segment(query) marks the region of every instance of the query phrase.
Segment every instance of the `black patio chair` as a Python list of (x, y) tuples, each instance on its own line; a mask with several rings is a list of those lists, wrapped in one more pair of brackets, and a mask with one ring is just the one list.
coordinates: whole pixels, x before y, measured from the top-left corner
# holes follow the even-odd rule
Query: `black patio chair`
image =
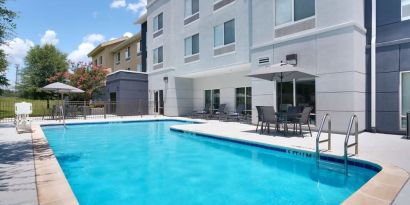
[[(262, 120), (263, 124), (265, 124), (265, 129), (267, 129), (267, 132), (269, 135), (270, 131), (270, 126), (271, 124), (275, 124), (276, 131), (278, 131), (279, 126), (279, 122), (277, 116), (276, 118), (275, 110), (273, 106), (263, 106), (261, 107), (262, 111)], [(263, 133), (263, 129), (261, 129), (261, 134)], [(263, 126), (263, 125), (261, 126), (262, 128)]]
[[(307, 125), (309, 130), (310, 135), (312, 138), (312, 134), (309, 122), (309, 118), (311, 113), (313, 109), (313, 107), (305, 107), (302, 112), (301, 116), (300, 117), (293, 120), (293, 122), (297, 125), (299, 125), (299, 132), (303, 137), (302, 132), (302, 125)], [(297, 126), (296, 127), (297, 129)]]
[(192, 118), (200, 117), (201, 118), (205, 119), (210, 113), (210, 104), (206, 104), (204, 109), (200, 111), (194, 111), (192, 114)]
[(233, 120), (240, 121), (245, 118), (244, 112), (246, 107), (245, 106), (244, 104), (241, 104), (237, 106), (236, 111), (227, 115), (227, 119), (229, 120)]
[(224, 116), (226, 118), (227, 115), (226, 110), (227, 107), (226, 104), (220, 104), (217, 111), (213, 113), (212, 112), (209, 116), (209, 118), (221, 120)]
[(257, 116), (258, 120), (256, 128), (256, 133), (258, 130), (259, 125), (261, 122), (261, 129), (263, 129), (263, 122), (262, 118), (263, 118), (262, 110), (262, 106), (256, 106), (257, 112)]

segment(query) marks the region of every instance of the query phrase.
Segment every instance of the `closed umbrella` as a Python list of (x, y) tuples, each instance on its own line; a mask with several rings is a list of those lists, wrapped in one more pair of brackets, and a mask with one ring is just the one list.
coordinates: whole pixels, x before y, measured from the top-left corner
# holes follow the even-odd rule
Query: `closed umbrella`
[(56, 82), (48, 85), (42, 88), (42, 90), (46, 91), (50, 91), (58, 93), (62, 94), (61, 95), (61, 99), (62, 101), (60, 109), (61, 109), (63, 121), (64, 126), (65, 126), (64, 109), (64, 94), (75, 93), (84, 93), (84, 91), (80, 89), (74, 87), (63, 83)]

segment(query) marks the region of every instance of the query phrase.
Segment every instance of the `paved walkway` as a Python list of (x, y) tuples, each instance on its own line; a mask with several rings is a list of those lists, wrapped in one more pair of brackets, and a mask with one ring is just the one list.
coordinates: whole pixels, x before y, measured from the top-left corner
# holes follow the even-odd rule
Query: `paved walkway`
[(32, 145), (31, 134), (23, 134), (17, 135), (16, 131), (12, 124), (0, 124), (0, 205), (22, 205), (24, 204), (37, 205), (37, 194), (35, 180), (35, 175)]

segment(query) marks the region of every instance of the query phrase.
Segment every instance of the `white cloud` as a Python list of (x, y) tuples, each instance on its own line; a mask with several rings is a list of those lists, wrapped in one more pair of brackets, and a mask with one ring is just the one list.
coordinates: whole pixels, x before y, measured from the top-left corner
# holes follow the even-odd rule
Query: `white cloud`
[(141, 16), (146, 13), (146, 10), (147, 0), (139, 0), (139, 2), (137, 3), (130, 3), (128, 4), (126, 9), (131, 11), (135, 13), (139, 13), (140, 17)]
[(58, 44), (59, 40), (57, 37), (57, 33), (55, 31), (51, 30), (47, 30), (41, 38), (40, 43), (41, 41), (41, 45), (49, 44), (54, 45)]
[(113, 0), (110, 6), (112, 8), (122, 8), (126, 7), (126, 1), (124, 0)]
[(127, 32), (123, 34), (123, 37), (127, 37), (131, 38), (133, 35), (131, 32)]
[(24, 63), (24, 59), (26, 56), (30, 48), (34, 46), (33, 42), (27, 39), (24, 40), (19, 38), (14, 38), (13, 40), (6, 42), (6, 45), (4, 45), (0, 46), (0, 49), (4, 50), (5, 54), (7, 54), (7, 59), (10, 65), (11, 64), (18, 64), (23, 65)]
[(73, 51), (69, 54), (67, 58), (71, 61), (76, 62), (80, 62), (80, 61), (84, 62), (88, 62), (90, 60), (87, 55), (90, 52), (100, 43), (104, 41), (105, 41), (105, 37), (103, 35), (99, 34), (90, 34), (86, 36), (83, 39), (82, 43), (78, 46), (76, 50)]

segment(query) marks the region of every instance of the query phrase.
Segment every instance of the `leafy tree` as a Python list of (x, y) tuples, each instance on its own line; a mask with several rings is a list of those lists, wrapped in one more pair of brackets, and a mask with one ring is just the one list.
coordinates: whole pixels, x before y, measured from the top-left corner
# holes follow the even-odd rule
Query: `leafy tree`
[[(0, 0), (0, 45), (4, 45), (7, 39), (9, 39), (13, 34), (14, 29), (16, 28), (16, 23), (15, 25), (14, 20), (17, 16), (15, 12), (6, 8), (5, 4), (6, 0)], [(5, 71), (8, 65), (4, 51), (0, 49), (0, 87), (9, 85), (8, 81), (5, 75)], [(0, 95), (2, 91), (0, 88)]]
[(37, 99), (43, 99), (49, 95), (41, 90), (41, 88), (50, 83), (49, 80), (52, 77), (57, 73), (67, 71), (68, 67), (68, 63), (66, 61), (66, 54), (59, 51), (56, 47), (52, 45), (48, 45), (40, 46), (37, 45), (29, 50), (25, 59), (25, 63), (26, 67), (22, 70), (22, 80), (21, 84), (17, 87), (19, 92), (22, 97)]
[(108, 75), (108, 69), (101, 66), (98, 66), (91, 63), (77, 63), (74, 69), (74, 73), (69, 76), (69, 81), (72, 86), (76, 87), (85, 91), (85, 96), (86, 100), (92, 99), (92, 97), (101, 93), (101, 88), (103, 88), (105, 84), (107, 73)]

